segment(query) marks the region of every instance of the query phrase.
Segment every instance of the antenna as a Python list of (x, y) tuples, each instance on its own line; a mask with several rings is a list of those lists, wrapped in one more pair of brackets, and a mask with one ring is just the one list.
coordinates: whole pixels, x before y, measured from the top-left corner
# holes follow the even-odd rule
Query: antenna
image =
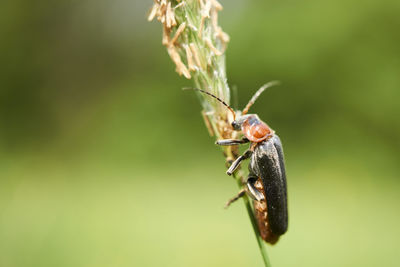
[(246, 115), (250, 108), (261, 94), (268, 88), (277, 85), (281, 84), (280, 83), (279, 81), (272, 81), (268, 83), (267, 83), (264, 85), (255, 93), (246, 106), (243, 110), (242, 115)]
[(234, 111), (228, 104), (218, 97), (208, 92), (201, 89), (195, 88), (183, 88), (183, 90), (195, 90), (201, 92), (210, 96), (216, 99), (231, 111), (233, 115), (234, 120), (236, 120), (236, 115)]

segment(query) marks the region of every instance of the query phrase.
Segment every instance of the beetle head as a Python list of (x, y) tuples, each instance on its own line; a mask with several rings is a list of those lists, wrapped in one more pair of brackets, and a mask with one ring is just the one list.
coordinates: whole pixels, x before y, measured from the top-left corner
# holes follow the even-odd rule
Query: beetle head
[(253, 114), (242, 115), (239, 110), (236, 114), (237, 117), (236, 120), (232, 121), (232, 123), (231, 124), (234, 129), (235, 130), (239, 131), (241, 130), (243, 125), (245, 122), (254, 118), (258, 119), (257, 115)]
[(234, 130), (239, 131), (241, 129), (241, 125), (235, 120), (233, 122), (232, 120), (231, 126), (232, 126)]

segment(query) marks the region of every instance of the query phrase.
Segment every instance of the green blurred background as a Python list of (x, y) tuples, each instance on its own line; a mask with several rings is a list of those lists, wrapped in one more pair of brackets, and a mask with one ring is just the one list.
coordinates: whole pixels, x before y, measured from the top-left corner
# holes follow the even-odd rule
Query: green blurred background
[[(0, 266), (262, 266), (262, 262), (244, 206), (239, 202), (224, 211), (223, 204), (238, 191), (235, 181), (226, 175), (223, 156), (208, 134), (200, 116), (200, 105), (194, 95), (179, 90), (193, 83), (178, 76), (161, 42), (161, 27), (159, 23), (148, 23), (145, 17), (153, 1), (122, 0), (46, 1), (15, 0), (3, 2), (0, 16)], [(277, 245), (268, 249), (273, 266), (398, 266), (399, 244), (400, 105), (400, 2), (396, 0), (373, 1), (349, 0), (262, 1), (224, 0), (219, 22), (231, 38), (227, 52), (227, 69), (230, 85), (238, 88), (239, 106), (243, 107), (254, 91), (269, 80), (280, 80), (283, 85), (270, 90), (259, 99), (253, 110), (279, 133), (284, 144), (287, 165), (290, 220), (289, 230)]]

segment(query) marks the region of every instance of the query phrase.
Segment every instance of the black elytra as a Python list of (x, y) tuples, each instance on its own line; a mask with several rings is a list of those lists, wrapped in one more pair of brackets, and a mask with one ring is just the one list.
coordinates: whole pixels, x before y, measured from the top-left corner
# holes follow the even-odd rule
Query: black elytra
[(260, 178), (263, 184), (264, 194), (266, 198), (269, 224), (272, 232), (276, 235), (282, 235), (287, 231), (288, 225), (287, 191), (286, 175), (282, 145), (278, 135), (274, 134), (274, 136), (256, 145), (252, 154), (249, 166), (249, 177), (256, 176)]

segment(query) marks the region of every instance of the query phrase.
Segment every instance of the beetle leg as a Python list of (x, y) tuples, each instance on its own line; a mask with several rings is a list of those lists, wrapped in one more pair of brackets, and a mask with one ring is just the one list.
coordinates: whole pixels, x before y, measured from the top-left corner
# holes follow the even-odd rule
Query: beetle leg
[(246, 191), (247, 190), (243, 189), (239, 191), (239, 193), (227, 202), (224, 207), (225, 209), (229, 207), (233, 202), (237, 201), (237, 200), (245, 195)]
[(255, 200), (260, 201), (265, 199), (264, 195), (256, 188), (254, 184), (255, 184), (258, 178), (259, 177), (253, 176), (249, 176), (247, 181), (248, 195)]
[(251, 150), (246, 150), (246, 152), (242, 155), (237, 158), (232, 164), (229, 168), (226, 173), (229, 175), (233, 175), (232, 174), (238, 167), (242, 161), (248, 158), (252, 155), (253, 151)]
[(220, 140), (216, 141), (217, 146), (218, 145), (225, 146), (227, 146), (242, 144), (247, 143), (250, 141), (246, 138), (242, 138), (244, 139), (228, 139)]
[(242, 197), (247, 193), (252, 199), (259, 201), (261, 201), (265, 199), (264, 196), (254, 185), (258, 178), (255, 176), (249, 176), (246, 185), (247, 183), (247, 188), (244, 188), (239, 191), (237, 195), (230, 199), (228, 201), (225, 205), (224, 207), (225, 209), (229, 207), (232, 203), (236, 201)]

